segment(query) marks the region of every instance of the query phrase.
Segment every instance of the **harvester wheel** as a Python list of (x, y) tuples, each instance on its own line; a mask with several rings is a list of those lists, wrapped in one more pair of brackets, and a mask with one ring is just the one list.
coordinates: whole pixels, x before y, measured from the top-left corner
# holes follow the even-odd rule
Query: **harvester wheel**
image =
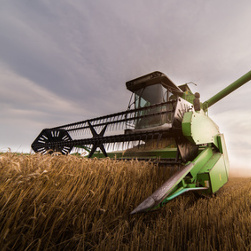
[(72, 140), (69, 134), (66, 130), (62, 129), (45, 129), (41, 131), (41, 132), (35, 140), (32, 145), (32, 148), (35, 152), (43, 154), (53, 154), (51, 153), (57, 152), (61, 153), (65, 155), (70, 153), (72, 149), (72, 146), (68, 146), (68, 145), (63, 143), (65, 142), (65, 143)]

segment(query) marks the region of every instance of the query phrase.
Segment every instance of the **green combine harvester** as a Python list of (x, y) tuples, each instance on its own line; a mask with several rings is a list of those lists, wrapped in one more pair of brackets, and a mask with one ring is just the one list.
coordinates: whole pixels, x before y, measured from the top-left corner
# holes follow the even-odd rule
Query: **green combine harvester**
[(155, 162), (170, 165), (179, 166), (179, 170), (156, 191), (136, 208), (131, 213), (152, 211), (159, 208), (177, 196), (189, 191), (193, 191), (206, 195), (215, 194), (228, 180), (229, 162), (224, 137), (217, 126), (208, 116), (208, 108), (247, 82), (251, 80), (251, 71), (246, 74), (205, 102), (201, 104), (199, 93), (193, 94), (187, 84), (177, 86), (163, 73), (157, 71), (127, 82), (126, 87), (132, 94), (127, 110), (125, 111), (87, 120), (42, 130), (31, 146), (34, 151), (43, 154), (57, 152), (64, 154), (69, 154), (73, 148), (82, 148), (87, 151), (89, 158), (101, 158), (108, 157), (123, 160), (135, 159)]

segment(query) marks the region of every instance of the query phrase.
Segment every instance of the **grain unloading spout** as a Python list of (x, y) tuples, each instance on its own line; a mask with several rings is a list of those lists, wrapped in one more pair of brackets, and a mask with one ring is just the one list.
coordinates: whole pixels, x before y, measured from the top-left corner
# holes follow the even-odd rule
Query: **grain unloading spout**
[(232, 92), (234, 91), (246, 83), (251, 80), (251, 71), (250, 71), (244, 75), (228, 86), (219, 92), (209, 99), (203, 103), (203, 109), (206, 110), (207, 110), (207, 108), (211, 106), (228, 95)]

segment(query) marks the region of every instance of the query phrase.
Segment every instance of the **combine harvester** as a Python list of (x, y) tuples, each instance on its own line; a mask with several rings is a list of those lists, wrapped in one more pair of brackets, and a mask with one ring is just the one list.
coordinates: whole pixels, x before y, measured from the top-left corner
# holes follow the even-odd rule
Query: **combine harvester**
[(177, 86), (163, 73), (157, 71), (125, 83), (127, 88), (132, 94), (128, 107), (126, 111), (43, 130), (32, 144), (32, 149), (36, 152), (43, 154), (57, 152), (64, 154), (69, 154), (73, 148), (82, 148), (89, 152), (88, 158), (100, 158), (107, 157), (125, 160), (134, 159), (152, 161), (179, 166), (179, 170), (156, 191), (136, 208), (131, 213), (145, 212), (157, 209), (179, 195), (189, 191), (195, 191), (202, 194), (213, 194), (221, 188), (228, 180), (228, 173), (229, 163), (223, 134), (219, 130), (218, 126), (208, 117), (208, 108), (247, 82), (251, 79), (251, 71), (246, 74), (205, 102), (201, 104), (199, 93), (193, 94), (187, 84)]

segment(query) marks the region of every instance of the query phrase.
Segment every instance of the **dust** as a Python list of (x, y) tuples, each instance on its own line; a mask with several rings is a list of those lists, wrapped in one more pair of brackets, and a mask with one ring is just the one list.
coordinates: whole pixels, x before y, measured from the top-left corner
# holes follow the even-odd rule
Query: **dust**
[(251, 177), (251, 168), (245, 167), (240, 167), (236, 166), (234, 167), (230, 167), (230, 169), (229, 176), (232, 177)]

